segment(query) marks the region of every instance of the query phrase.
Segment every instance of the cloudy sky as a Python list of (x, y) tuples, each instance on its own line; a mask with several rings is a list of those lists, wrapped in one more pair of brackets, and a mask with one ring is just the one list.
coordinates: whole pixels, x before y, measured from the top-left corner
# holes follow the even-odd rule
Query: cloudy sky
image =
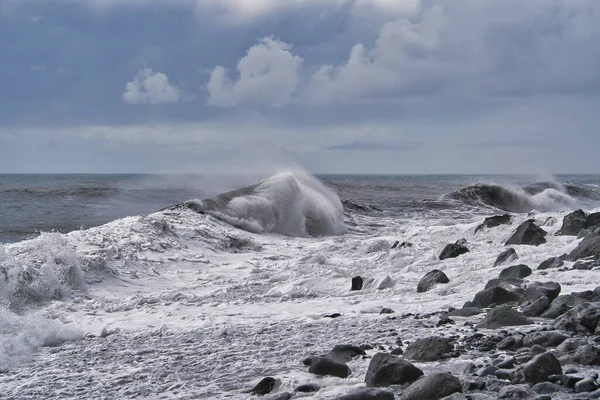
[(229, 172), (264, 171), (296, 165), (320, 173), (600, 173), (600, 0), (0, 0), (0, 172)]

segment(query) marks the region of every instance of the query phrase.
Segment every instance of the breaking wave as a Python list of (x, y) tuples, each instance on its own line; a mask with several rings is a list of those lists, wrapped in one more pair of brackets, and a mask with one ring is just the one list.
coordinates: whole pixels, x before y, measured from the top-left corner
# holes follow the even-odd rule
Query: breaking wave
[(345, 232), (343, 206), (336, 193), (311, 175), (300, 172), (284, 172), (271, 177), (257, 184), (220, 195), (214, 198), (198, 201), (185, 202), (184, 205), (197, 211), (211, 215), (232, 225), (248, 231), (260, 233), (267, 232), (299, 237), (308, 236), (317, 236), (338, 235)]

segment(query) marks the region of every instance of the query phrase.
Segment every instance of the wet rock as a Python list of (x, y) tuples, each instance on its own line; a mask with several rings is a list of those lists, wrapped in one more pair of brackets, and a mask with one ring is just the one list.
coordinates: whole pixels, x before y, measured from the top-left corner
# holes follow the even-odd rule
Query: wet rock
[(600, 349), (592, 344), (587, 344), (577, 348), (574, 353), (569, 359), (571, 362), (583, 365), (600, 365)]
[(509, 263), (519, 258), (516, 252), (513, 248), (509, 248), (500, 253), (500, 254), (497, 258), (494, 264), (494, 267), (505, 264)]
[(455, 258), (459, 256), (468, 252), (469, 251), (467, 247), (463, 245), (454, 243), (455, 244), (448, 244), (443, 250), (439, 257), (440, 260), (444, 260), (450, 258)]
[(513, 302), (520, 302), (522, 298), (520, 294), (506, 289), (502, 287), (496, 286), (482, 291), (477, 293), (472, 301), (472, 305), (476, 307), (482, 308), (486, 308), (493, 304), (499, 305), (508, 303)]
[(517, 279), (521, 279), (526, 277), (532, 274), (532, 271), (527, 265), (521, 264), (519, 265), (511, 266), (502, 270), (499, 275), (499, 279), (510, 279), (508, 278)]
[(327, 355), (327, 357), (333, 360), (345, 363), (352, 360), (353, 358), (366, 355), (366, 353), (363, 348), (357, 346), (347, 345), (336, 345)]
[(483, 289), (489, 289), (495, 287), (501, 287), (507, 290), (523, 295), (524, 291), (522, 287), (525, 282), (521, 279), (507, 278), (503, 279), (495, 278), (488, 281)]
[(423, 375), (423, 371), (404, 359), (391, 355), (382, 353), (378, 353), (372, 358), (367, 371), (365, 379), (366, 385), (372, 387), (380, 387), (407, 383), (415, 381)]
[(545, 237), (548, 233), (542, 229), (535, 224), (534, 220), (530, 220), (526, 221), (519, 226), (511, 237), (506, 243), (506, 245), (532, 245), (537, 246), (546, 243)]
[(423, 362), (427, 362), (440, 360), (448, 353), (453, 351), (454, 347), (451, 341), (448, 339), (440, 337), (427, 337), (429, 338), (418, 339), (407, 347), (405, 353), (405, 358), (416, 361)]
[(483, 312), (481, 308), (475, 307), (464, 307), (461, 309), (453, 310), (448, 313), (448, 316), (453, 317), (467, 317), (477, 315), (482, 313)]
[(337, 398), (336, 400), (394, 400), (394, 394), (387, 391), (370, 388), (361, 388), (351, 393)]
[(534, 301), (542, 297), (547, 297), (551, 301), (557, 298), (561, 291), (561, 285), (556, 282), (540, 282), (534, 281), (527, 284), (524, 294), (524, 298), (530, 301)]
[(269, 393), (276, 387), (278, 383), (276, 379), (272, 377), (265, 377), (252, 389), (250, 391), (251, 394), (254, 394), (259, 396), (263, 396)]
[(525, 347), (530, 347), (534, 345), (540, 345), (546, 347), (557, 347), (567, 339), (568, 339), (568, 336), (559, 331), (537, 331), (525, 335), (523, 339), (523, 343)]
[(555, 328), (576, 333), (593, 334), (600, 319), (600, 303), (590, 303), (586, 302), (576, 306), (560, 317), (556, 319), (553, 325)]
[(345, 363), (336, 361), (329, 358), (323, 357), (316, 357), (310, 365), (308, 372), (317, 375), (324, 376), (328, 375), (335, 376), (341, 378), (347, 378), (351, 374), (351, 370)]
[(523, 381), (531, 385), (534, 385), (538, 383), (547, 381), (549, 376), (562, 374), (562, 369), (559, 361), (552, 353), (546, 352), (535, 357), (521, 368), (519, 372), (522, 373), (522, 377)]
[(535, 392), (534, 392), (528, 387), (524, 385), (512, 385), (506, 386), (500, 389), (497, 399), (531, 399), (535, 396)]
[(339, 313), (334, 313), (332, 314), (325, 315), (322, 317), (327, 318), (332, 318), (332, 319), (341, 317), (343, 315)]
[(355, 276), (357, 277), (352, 278), (351, 291), (357, 291), (362, 289), (363, 285), (363, 278), (359, 276)]
[(598, 387), (597, 383), (591, 378), (586, 378), (576, 383), (574, 387), (576, 393), (582, 393), (595, 391)]
[(559, 345), (556, 349), (557, 352), (565, 354), (568, 353), (572, 352), (583, 346), (587, 344), (586, 340), (582, 338), (571, 338), (567, 339)]
[(297, 392), (308, 393), (317, 392), (320, 390), (320, 386), (316, 384), (312, 383), (307, 383), (309, 384), (303, 384), (298, 386), (295, 390)]
[(537, 268), (539, 270), (543, 270), (559, 268), (564, 265), (564, 261), (561, 258), (557, 257), (552, 257), (542, 262)]
[(524, 316), (531, 317), (538, 317), (544, 313), (550, 306), (551, 302), (548, 298), (544, 296), (545, 297), (541, 297), (535, 301), (527, 304), (522, 304), (522, 311)]
[(455, 393), (462, 393), (462, 387), (459, 379), (450, 373), (437, 373), (437, 374), (426, 376), (418, 380), (409, 386), (402, 394), (402, 400), (438, 400)]
[(572, 270), (584, 270), (589, 271), (595, 268), (600, 266), (600, 262), (599, 260), (591, 261), (584, 261), (580, 260), (580, 261), (575, 262), (571, 269)]
[(583, 258), (592, 258), (596, 260), (600, 259), (600, 233), (593, 233), (584, 238), (578, 246), (568, 255), (567, 259), (570, 261), (576, 261)]
[(586, 291), (582, 292), (574, 292), (567, 295), (562, 295), (553, 300), (549, 308), (542, 315), (543, 318), (555, 318), (567, 312), (576, 306), (585, 302), (591, 302), (600, 300), (600, 298), (595, 291)]
[(506, 326), (513, 326), (528, 325), (533, 323), (533, 321), (526, 317), (521, 313), (507, 306), (503, 306), (494, 308), (488, 312), (488, 315), (482, 321), (477, 324), (477, 328), (491, 329), (495, 329)]
[(440, 283), (442, 284), (449, 283), (449, 280), (445, 273), (436, 269), (429, 272), (422, 278), (418, 284), (417, 288), (417, 292), (420, 293), (426, 292), (432, 289), (436, 284)]
[(562, 386), (549, 382), (540, 382), (542, 383), (535, 384), (532, 388), (533, 391), (538, 394), (550, 394), (563, 391), (564, 390)]
[(391, 314), (395, 313), (395, 311), (389, 308), (384, 308), (380, 311), (380, 315), (383, 314)]
[(284, 392), (275, 396), (270, 397), (269, 400), (290, 400), (293, 396), (293, 394), (288, 392)]
[(577, 236), (581, 230), (587, 228), (586, 214), (580, 209), (569, 214), (564, 217), (562, 226), (558, 233), (561, 235), (566, 235)]
[(512, 220), (512, 216), (508, 214), (503, 215), (495, 216), (485, 218), (483, 223), (476, 227), (475, 232), (476, 233), (481, 230), (485, 228), (489, 228), (496, 227), (502, 225), (510, 224)]
[(600, 227), (600, 212), (596, 212), (596, 213), (589, 214), (586, 219), (586, 228), (593, 230), (595, 230), (599, 225)]
[(393, 244), (391, 248), (392, 249), (393, 249), (397, 248), (400, 243), (397, 239)]

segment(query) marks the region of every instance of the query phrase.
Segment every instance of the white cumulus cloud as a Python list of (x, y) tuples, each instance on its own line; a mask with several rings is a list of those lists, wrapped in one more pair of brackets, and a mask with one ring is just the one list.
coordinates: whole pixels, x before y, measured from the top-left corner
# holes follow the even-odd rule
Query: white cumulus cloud
[(230, 107), (240, 105), (250, 105), (282, 107), (289, 103), (298, 88), (300, 80), (299, 72), (303, 62), (302, 58), (292, 53), (290, 45), (272, 37), (266, 37), (248, 50), (246, 55), (237, 63), (238, 78), (233, 80), (223, 66), (217, 66), (212, 72), (207, 87), (209, 95), (209, 104), (220, 107)]
[(175, 103), (179, 101), (180, 97), (180, 89), (170, 83), (166, 74), (159, 72), (154, 72), (151, 68), (146, 68), (138, 71), (133, 80), (127, 83), (125, 90), (122, 96), (124, 101), (131, 104), (160, 104)]

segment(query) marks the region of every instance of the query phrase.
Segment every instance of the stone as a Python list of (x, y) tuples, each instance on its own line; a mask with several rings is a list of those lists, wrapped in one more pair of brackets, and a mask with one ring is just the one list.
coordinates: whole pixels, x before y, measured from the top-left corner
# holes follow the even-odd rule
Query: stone
[(363, 285), (363, 278), (359, 276), (357, 276), (352, 278), (351, 289), (351, 291), (358, 291), (362, 289)]
[(419, 339), (409, 345), (406, 349), (404, 356), (408, 359), (420, 362), (425, 362), (436, 361), (442, 359), (444, 355), (453, 351), (454, 347), (451, 341), (448, 339), (440, 337), (426, 337), (428, 338)]
[(586, 219), (586, 228), (593, 230), (595, 230), (599, 225), (600, 227), (600, 212), (596, 212), (596, 213), (589, 214)]
[(308, 393), (317, 392), (320, 390), (320, 386), (316, 384), (312, 383), (307, 383), (309, 384), (302, 384), (296, 387), (295, 391), (297, 392)]
[(499, 305), (508, 303), (513, 302), (521, 302), (522, 296), (516, 292), (510, 291), (502, 287), (496, 286), (479, 292), (476, 294), (472, 302), (473, 306), (481, 308), (486, 308), (493, 304)]
[(545, 237), (548, 233), (536, 225), (534, 220), (530, 219), (522, 223), (516, 230), (506, 243), (506, 245), (532, 245), (537, 246), (546, 243)]
[(395, 313), (395, 311), (389, 308), (382, 308), (381, 312), (380, 310), (380, 315), (383, 314), (391, 314)]
[(379, 387), (402, 384), (413, 382), (423, 375), (423, 371), (404, 359), (391, 355), (383, 353), (379, 353), (374, 355), (369, 364), (365, 379), (366, 385), (370, 387)]
[(570, 261), (576, 261), (583, 258), (592, 258), (596, 260), (600, 259), (600, 233), (593, 233), (584, 238), (578, 246), (568, 255), (567, 259)]
[(524, 385), (511, 385), (509, 386), (502, 387), (498, 393), (497, 399), (532, 399), (536, 394), (528, 387)]
[(448, 244), (443, 250), (439, 257), (440, 260), (444, 260), (450, 258), (455, 258), (459, 256), (468, 252), (469, 251), (467, 247), (466, 246), (454, 243), (455, 244)]
[(477, 315), (482, 313), (483, 312), (481, 308), (475, 307), (464, 307), (461, 309), (453, 310), (448, 313), (448, 316), (453, 317), (467, 317)]
[(347, 345), (338, 345), (334, 346), (332, 350), (325, 356), (333, 360), (345, 363), (352, 360), (353, 358), (366, 355), (366, 353), (363, 348), (357, 346)]
[(576, 306), (561, 316), (557, 318), (553, 324), (555, 328), (576, 333), (589, 334), (593, 334), (600, 319), (600, 303), (593, 303), (585, 302)]
[(569, 338), (562, 342), (556, 349), (557, 352), (566, 354), (574, 351), (581, 347), (585, 346), (587, 343), (586, 339), (580, 338)]
[(499, 275), (499, 279), (505, 279), (509, 278), (516, 279), (521, 279), (526, 277), (532, 274), (532, 271), (527, 265), (521, 264), (519, 265), (511, 266), (502, 270)]
[(564, 265), (564, 261), (561, 258), (557, 257), (552, 257), (542, 262), (537, 268), (539, 270), (543, 270), (559, 268)]
[(427, 376), (421, 378), (409, 386), (402, 394), (402, 400), (439, 400), (455, 393), (462, 393), (462, 388), (460, 380), (450, 373), (439, 373)]
[(562, 386), (549, 382), (543, 382), (535, 384), (532, 388), (532, 389), (535, 393), (542, 394), (550, 394), (563, 391), (563, 390)]
[(583, 292), (574, 292), (567, 295), (562, 295), (553, 300), (548, 309), (542, 315), (543, 318), (555, 318), (567, 312), (574, 307), (585, 302), (600, 301), (600, 296), (594, 291), (585, 291)]
[(524, 346), (529, 347), (536, 345), (540, 345), (546, 347), (557, 347), (567, 339), (568, 339), (568, 336), (559, 331), (538, 331), (529, 333), (524, 336), (523, 341)]
[(351, 370), (345, 363), (336, 361), (329, 358), (323, 357), (316, 357), (310, 365), (308, 372), (317, 375), (324, 376), (328, 375), (335, 376), (341, 378), (347, 378), (351, 374)]
[(491, 309), (483, 320), (477, 324), (477, 328), (492, 329), (508, 326), (517, 326), (533, 324), (533, 321), (526, 317), (521, 313), (507, 306), (502, 306)]
[(538, 383), (547, 381), (549, 376), (562, 374), (562, 369), (559, 361), (552, 353), (546, 352), (535, 357), (529, 362), (522, 367), (522, 373), (525, 382), (531, 385), (534, 385)]
[(525, 282), (521, 279), (507, 278), (503, 279), (496, 278), (489, 280), (484, 288), (484, 290), (496, 287), (501, 287), (509, 291), (517, 293), (521, 295), (525, 294), (524, 293), (523, 286)]
[(582, 393), (595, 391), (598, 387), (597, 383), (591, 378), (586, 378), (582, 380), (577, 382), (574, 387), (576, 393)]
[(485, 218), (483, 223), (476, 227), (475, 232), (476, 233), (481, 230), (487, 228), (491, 228), (496, 227), (502, 225), (510, 224), (512, 220), (512, 216), (508, 214), (503, 215), (495, 216)]
[(361, 388), (351, 393), (337, 398), (336, 400), (394, 400), (394, 394), (388, 391), (381, 390), (370, 388)]
[(494, 264), (494, 267), (505, 264), (509, 263), (519, 258), (516, 252), (513, 248), (508, 248), (499, 254)]
[(531, 317), (538, 317), (544, 313), (550, 306), (551, 302), (547, 297), (543, 296), (534, 301), (529, 303), (526, 305), (522, 304), (522, 312), (524, 316)]
[(570, 357), (570, 361), (578, 364), (585, 365), (600, 365), (600, 349), (592, 344), (586, 344), (582, 346), (575, 349), (574, 354)]
[(276, 387), (277, 383), (278, 383), (276, 379), (272, 377), (264, 377), (252, 390), (251, 388), (250, 393), (260, 396), (263, 396), (269, 393)]
[(290, 400), (293, 396), (293, 394), (288, 392), (285, 392), (269, 398), (269, 400)]
[(533, 282), (529, 282), (526, 286), (524, 294), (524, 299), (531, 301), (534, 301), (542, 297), (547, 297), (551, 301), (557, 298), (561, 291), (561, 285), (556, 282), (539, 282), (535, 281)]
[(432, 289), (435, 285), (439, 283), (444, 284), (450, 282), (448, 278), (445, 273), (439, 270), (435, 269), (426, 274), (419, 282), (417, 288), (417, 292), (420, 293), (426, 292)]
[(561, 235), (566, 235), (577, 236), (581, 230), (587, 227), (586, 215), (583, 210), (579, 209), (567, 215), (563, 219), (563, 223), (561, 228), (558, 233)]

